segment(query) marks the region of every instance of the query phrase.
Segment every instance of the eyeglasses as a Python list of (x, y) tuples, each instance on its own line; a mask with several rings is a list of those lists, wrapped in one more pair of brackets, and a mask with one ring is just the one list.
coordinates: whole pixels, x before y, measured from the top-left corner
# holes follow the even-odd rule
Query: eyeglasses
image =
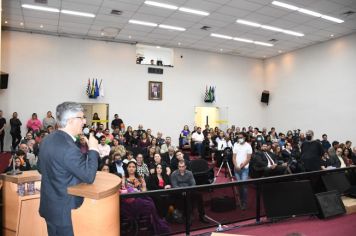
[(84, 117), (74, 117), (72, 118), (77, 118), (83, 120), (87, 119), (86, 118), (86, 116), (82, 116)]

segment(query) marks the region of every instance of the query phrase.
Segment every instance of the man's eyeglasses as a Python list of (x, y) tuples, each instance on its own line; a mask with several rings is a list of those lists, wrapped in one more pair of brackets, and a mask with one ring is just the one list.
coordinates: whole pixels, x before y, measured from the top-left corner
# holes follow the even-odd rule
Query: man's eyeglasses
[(83, 120), (87, 119), (86, 118), (86, 116), (82, 116), (84, 117), (74, 117), (72, 118), (77, 118)]

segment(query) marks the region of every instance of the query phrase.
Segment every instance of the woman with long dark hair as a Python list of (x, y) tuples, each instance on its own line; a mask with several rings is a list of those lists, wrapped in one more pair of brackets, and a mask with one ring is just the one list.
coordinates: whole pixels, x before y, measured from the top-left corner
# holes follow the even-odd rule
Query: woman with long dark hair
[[(121, 209), (121, 213), (123, 217), (130, 220), (134, 220), (140, 218), (145, 218), (150, 221), (150, 222), (153, 227), (154, 234), (160, 234), (169, 233), (169, 228), (167, 222), (159, 217), (155, 205), (153, 201), (150, 197), (141, 197), (137, 198), (130, 198), (122, 200)], [(146, 191), (146, 183), (143, 177), (139, 176), (137, 172), (137, 166), (135, 161), (129, 161), (125, 170), (125, 178), (122, 184), (121, 194)]]

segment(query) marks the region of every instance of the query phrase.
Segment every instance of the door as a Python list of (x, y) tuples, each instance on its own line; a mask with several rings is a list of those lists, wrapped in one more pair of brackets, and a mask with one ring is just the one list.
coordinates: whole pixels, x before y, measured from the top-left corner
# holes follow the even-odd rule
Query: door
[(211, 127), (219, 126), (218, 125), (217, 121), (219, 120), (219, 109), (216, 107), (195, 107), (195, 125), (204, 129), (206, 124), (207, 124)]
[(93, 115), (94, 113), (98, 113), (98, 117), (100, 118), (100, 122), (102, 125), (103, 123), (105, 128), (109, 128), (109, 106), (108, 104), (98, 103), (82, 103), (81, 105), (83, 106), (84, 110), (84, 115), (88, 118), (86, 119), (88, 127), (89, 126), (91, 126), (92, 122)]

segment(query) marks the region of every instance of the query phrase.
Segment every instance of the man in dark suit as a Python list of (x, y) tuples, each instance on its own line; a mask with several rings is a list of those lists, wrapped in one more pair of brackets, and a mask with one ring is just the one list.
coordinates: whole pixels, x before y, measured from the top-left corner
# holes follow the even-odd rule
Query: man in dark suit
[(83, 107), (80, 104), (72, 102), (65, 102), (57, 106), (56, 113), (58, 123), (60, 127), (59, 130), (49, 135), (42, 141), (39, 152), (38, 169), (42, 175), (41, 184), (41, 193), (39, 213), (46, 220), (48, 233), (49, 236), (73, 236), (73, 231), (71, 217), (71, 210), (79, 207), (84, 200), (80, 197), (76, 197), (72, 196), (67, 193), (67, 187), (82, 183), (93, 183), (95, 178), (98, 165), (99, 154), (97, 149), (98, 143), (93, 134), (90, 134), (89, 140), (84, 136), (88, 144), (89, 150), (87, 156), (81, 153), (75, 142), (76, 136), (82, 133), (82, 127), (86, 122), (83, 111)]
[(275, 156), (272, 152), (268, 151), (268, 147), (266, 143), (263, 143), (261, 147), (261, 151), (257, 151), (254, 156), (255, 160), (254, 161), (254, 170), (257, 172), (261, 173), (264, 177), (277, 175), (281, 175), (287, 173), (287, 163), (281, 164), (283, 165), (278, 165), (278, 162)]

